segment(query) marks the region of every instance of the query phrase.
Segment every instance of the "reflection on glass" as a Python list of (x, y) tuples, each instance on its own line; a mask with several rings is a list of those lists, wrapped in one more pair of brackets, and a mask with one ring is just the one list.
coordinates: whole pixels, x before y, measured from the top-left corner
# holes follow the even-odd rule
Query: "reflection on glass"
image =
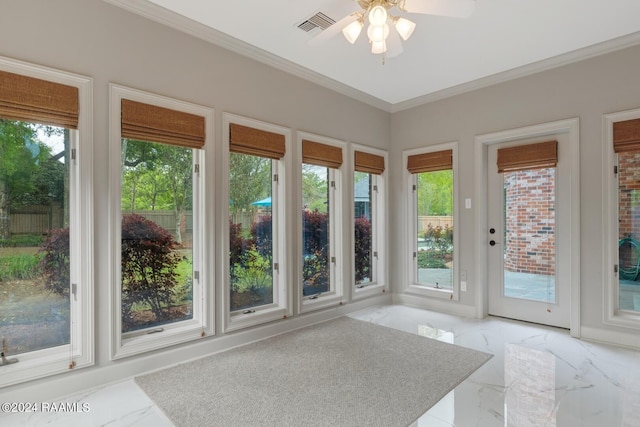
[(555, 190), (556, 186), (555, 168), (538, 169), (504, 173), (504, 295), (508, 297), (555, 303), (556, 297), (555, 275), (556, 271), (556, 247)]
[(354, 226), (355, 232), (354, 241), (355, 257), (354, 261), (355, 269), (355, 282), (357, 286), (362, 286), (372, 282), (372, 273), (373, 271), (372, 258), (373, 251), (372, 246), (372, 234), (373, 214), (371, 206), (372, 194), (372, 175), (364, 172), (354, 172)]
[(230, 153), (229, 201), (230, 271), (230, 311), (235, 311), (248, 309), (273, 303), (274, 293), (273, 285), (272, 194), (271, 178), (272, 172), (272, 161), (267, 158), (237, 153)]
[(303, 239), (302, 243), (303, 251), (303, 296), (311, 296), (330, 291), (330, 281), (329, 196), (329, 168), (313, 165), (303, 164), (302, 202), (303, 206), (302, 219)]
[(69, 159), (71, 131), (63, 128), (0, 119), (0, 340), (5, 340), (7, 357), (22, 353), (70, 344), (70, 233), (76, 232), (70, 228), (69, 190)]
[(192, 191), (193, 151), (187, 148), (151, 142), (122, 139), (121, 152), (122, 156), (121, 197), (122, 223), (121, 228), (121, 299), (122, 331), (127, 332), (176, 322), (193, 318), (193, 268)]
[(418, 283), (437, 288), (453, 290), (453, 256), (454, 252), (453, 241), (453, 170), (441, 170), (443, 171), (426, 172), (417, 174), (417, 184), (416, 188), (417, 198), (417, 253), (417, 275)]
[(504, 366), (506, 395), (505, 400), (505, 425), (514, 426), (532, 427), (541, 425), (550, 426), (556, 426), (555, 391), (556, 387), (555, 368), (555, 358), (552, 353), (527, 348), (516, 344), (506, 343), (505, 348), (505, 362)]
[(640, 237), (640, 188), (638, 184), (640, 177), (640, 151), (618, 152), (619, 233), (619, 309), (627, 311), (640, 312), (640, 245), (639, 241)]

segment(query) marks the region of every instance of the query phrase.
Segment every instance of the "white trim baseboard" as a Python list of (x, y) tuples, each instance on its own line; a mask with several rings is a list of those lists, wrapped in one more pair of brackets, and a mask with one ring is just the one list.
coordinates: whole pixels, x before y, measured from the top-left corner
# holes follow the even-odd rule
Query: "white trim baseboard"
[(445, 300), (401, 293), (392, 293), (392, 300), (393, 304), (398, 304), (403, 305), (455, 315), (472, 318), (476, 318), (477, 316), (476, 308), (474, 306), (462, 305), (457, 303), (453, 303), (448, 299)]
[(638, 335), (636, 331), (630, 332), (623, 332), (606, 329), (583, 326), (581, 328), (581, 339), (609, 345), (615, 345), (636, 350), (640, 350), (640, 335)]

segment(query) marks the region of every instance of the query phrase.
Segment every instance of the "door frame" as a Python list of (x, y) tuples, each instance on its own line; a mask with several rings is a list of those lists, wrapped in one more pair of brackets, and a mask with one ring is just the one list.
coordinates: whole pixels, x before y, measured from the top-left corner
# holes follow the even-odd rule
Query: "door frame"
[(524, 139), (542, 137), (552, 137), (556, 135), (568, 135), (571, 157), (569, 164), (571, 168), (570, 199), (569, 203), (570, 215), (570, 260), (569, 274), (570, 280), (570, 334), (574, 337), (580, 337), (580, 173), (579, 138), (579, 118), (550, 122), (475, 136), (475, 195), (477, 209), (475, 213), (475, 276), (478, 282), (475, 294), (476, 316), (481, 319), (488, 315), (488, 258), (486, 249), (488, 238), (487, 224), (488, 216), (488, 167), (487, 163), (488, 153), (488, 147), (493, 144), (508, 142)]

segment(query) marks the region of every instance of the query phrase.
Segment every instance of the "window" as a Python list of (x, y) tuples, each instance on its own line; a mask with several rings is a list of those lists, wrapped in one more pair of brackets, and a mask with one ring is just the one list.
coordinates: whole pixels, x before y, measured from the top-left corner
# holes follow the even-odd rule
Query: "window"
[(119, 358), (193, 339), (213, 333), (213, 314), (208, 302), (211, 290), (207, 287), (211, 276), (203, 261), (208, 250), (203, 237), (207, 231), (204, 223), (205, 147), (212, 134), (213, 110), (111, 84), (112, 120), (112, 186), (117, 189), (112, 218), (114, 230), (112, 256), (114, 271), (114, 325), (113, 358)]
[(224, 129), (228, 152), (225, 170), (228, 176), (228, 224), (225, 254), (229, 255), (223, 262), (225, 266), (224, 308), (226, 315), (226, 330), (233, 330), (285, 317), (290, 315), (289, 293), (285, 280), (287, 268), (285, 253), (286, 240), (285, 207), (285, 159), (290, 131), (280, 127), (224, 113)]
[(605, 258), (605, 271), (611, 271), (612, 275), (607, 277), (607, 290), (605, 294), (606, 312), (605, 321), (608, 323), (636, 328), (640, 328), (640, 190), (640, 109), (624, 112), (611, 114), (604, 116), (604, 124), (606, 139), (606, 157), (609, 161), (611, 174), (606, 174), (609, 185), (607, 209), (608, 222), (607, 227), (609, 238), (607, 254)]
[(457, 145), (453, 143), (434, 146), (427, 150), (413, 150), (405, 153), (409, 194), (408, 222), (409, 228), (410, 274), (408, 291), (431, 296), (458, 299), (457, 277), (456, 224), (457, 220), (455, 200), (457, 192), (455, 166)]
[[(503, 250), (499, 254), (503, 272), (503, 288), (500, 292), (506, 297), (545, 302), (552, 304), (557, 303), (556, 280), (557, 227), (556, 204), (557, 185), (556, 168), (558, 160), (558, 140), (520, 145), (497, 149), (497, 159), (498, 173), (502, 175), (502, 210)], [(525, 279), (537, 283), (540, 288), (532, 292), (531, 288), (523, 285)]]
[(386, 153), (363, 146), (354, 146), (353, 213), (354, 240), (353, 246), (354, 298), (366, 296), (386, 291), (385, 268), (385, 226), (385, 205), (384, 200), (386, 183), (384, 174), (386, 159)]
[(302, 181), (301, 185), (302, 205), (302, 260), (301, 285), (302, 311), (314, 309), (342, 302), (344, 293), (342, 275), (342, 220), (341, 191), (343, 154), (343, 144), (339, 141), (304, 133), (299, 133), (299, 142), (302, 149)]
[(93, 364), (93, 319), (90, 311), (92, 303), (92, 203), (81, 194), (91, 194), (92, 133), (91, 126), (91, 79), (0, 58), (0, 313), (0, 335), (4, 360), (0, 364), (0, 387)]

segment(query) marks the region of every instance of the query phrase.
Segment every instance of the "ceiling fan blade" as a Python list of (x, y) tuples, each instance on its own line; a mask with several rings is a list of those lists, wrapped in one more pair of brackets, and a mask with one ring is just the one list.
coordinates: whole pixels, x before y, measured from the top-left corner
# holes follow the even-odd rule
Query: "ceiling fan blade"
[(390, 31), (389, 35), (386, 41), (387, 49), (385, 53), (387, 58), (391, 58), (395, 57), (399, 55), (403, 52), (403, 48), (401, 39), (399, 35), (396, 31)]
[(428, 14), (442, 16), (461, 18), (467, 18), (472, 14), (475, 8), (476, 0), (405, 0), (404, 5), (404, 9), (409, 13)]
[(326, 29), (322, 31), (316, 36), (309, 40), (309, 45), (316, 46), (321, 44), (332, 38), (338, 34), (348, 25), (353, 22), (358, 18), (355, 14), (350, 14), (341, 19)]

